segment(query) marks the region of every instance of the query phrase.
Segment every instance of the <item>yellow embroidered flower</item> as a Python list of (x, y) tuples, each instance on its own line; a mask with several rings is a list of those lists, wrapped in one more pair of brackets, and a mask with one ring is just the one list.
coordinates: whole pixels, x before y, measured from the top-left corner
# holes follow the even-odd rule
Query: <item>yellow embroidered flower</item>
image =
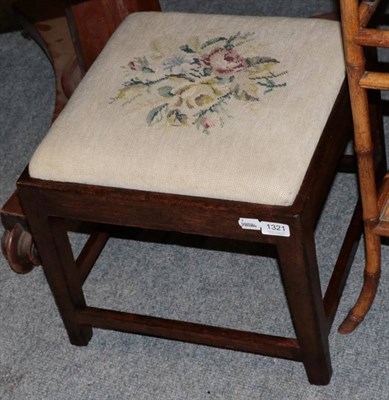
[(189, 109), (200, 108), (207, 105), (211, 104), (217, 100), (217, 98), (223, 93), (214, 85), (213, 85), (211, 80), (201, 82), (187, 85), (174, 92), (178, 98), (178, 99), (175, 105), (178, 106), (184, 105), (183, 106)]

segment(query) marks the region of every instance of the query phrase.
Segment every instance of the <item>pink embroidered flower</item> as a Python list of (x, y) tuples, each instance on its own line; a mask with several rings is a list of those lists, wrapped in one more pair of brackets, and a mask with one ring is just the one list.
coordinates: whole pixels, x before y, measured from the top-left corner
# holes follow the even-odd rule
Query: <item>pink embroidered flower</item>
[(154, 73), (156, 72), (149, 67), (149, 62), (146, 57), (138, 57), (133, 60), (129, 62), (128, 61), (128, 66), (131, 70), (136, 71), (140, 71), (146, 73)]
[(217, 74), (224, 75), (228, 75), (245, 69), (248, 65), (245, 59), (239, 55), (237, 51), (232, 48), (217, 48), (207, 55), (202, 57), (201, 60), (205, 65), (212, 68)]
[(201, 126), (205, 129), (208, 129), (215, 126), (216, 124), (216, 122), (212, 119), (208, 117), (204, 116), (202, 118), (201, 116), (200, 122)]
[(142, 68), (142, 66), (140, 62), (136, 61), (130, 61), (128, 64), (128, 68), (129, 66), (131, 70), (136, 71), (141, 70)]

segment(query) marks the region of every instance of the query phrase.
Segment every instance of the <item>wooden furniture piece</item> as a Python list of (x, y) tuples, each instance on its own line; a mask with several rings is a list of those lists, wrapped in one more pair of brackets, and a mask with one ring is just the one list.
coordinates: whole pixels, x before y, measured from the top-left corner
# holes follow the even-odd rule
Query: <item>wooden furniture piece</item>
[[(143, 334), (284, 358), (303, 363), (310, 382), (314, 384), (328, 384), (332, 374), (328, 344), (328, 337), (360, 235), (360, 214), (357, 206), (326, 292), (322, 296), (314, 238), (314, 230), (350, 134), (352, 124), (347, 91), (344, 84), (338, 94), (308, 166), (302, 182), (291, 204), (277, 205), (194, 195), (81, 183), (76, 181), (63, 182), (31, 177), (27, 168), (20, 178), (17, 191), (2, 210), (2, 221), (7, 230), (3, 242), (3, 251), (17, 272), (26, 272), (41, 262), (71, 342), (76, 345), (87, 345), (92, 335), (92, 327)], [(89, 307), (83, 295), (82, 286), (109, 237), (113, 235), (117, 226), (226, 238), (273, 245), (277, 249), (283, 282), (297, 338), (277, 337), (255, 333)], [(117, 12), (124, 7), (107, 7), (107, 1), (94, 0), (85, 3), (77, 2), (68, 10), (69, 19), (80, 67), (87, 69), (98, 54), (120, 19), (110, 17), (111, 10)], [(74, 259), (67, 234), (68, 230), (91, 231), (91, 235), (79, 257)], [(231, 49), (231, 39), (222, 38), (212, 42), (226, 41), (228, 56), (234, 60), (236, 70), (247, 68), (255, 62), (269, 62), (263, 59), (241, 60)], [(158, 8), (156, 2), (126, 1), (131, 5), (123, 15), (132, 11)], [(129, 69), (152, 68), (140, 58), (136, 64), (129, 63)], [(175, 112), (169, 116), (172, 123), (182, 123), (183, 117)], [(88, 34), (97, 33), (97, 45), (90, 46)], [(104, 16), (106, 29), (94, 30)], [(188, 53), (194, 52), (188, 45), (181, 48)], [(204, 134), (212, 126), (203, 122)], [(209, 57), (204, 59), (203, 64), (212, 64)], [(203, 65), (205, 75), (213, 73)], [(159, 92), (170, 97), (166, 88)], [(267, 88), (275, 83), (266, 81)], [(218, 49), (211, 54), (221, 54)], [(303, 138), (302, 147), (307, 144)]]
[(64, 1), (59, 0), (48, 3), (41, 0), (32, 0), (26, 1), (20, 0), (13, 5), (14, 11), (22, 27), (41, 47), (52, 64), (56, 75), (56, 101), (53, 119), (57, 118), (84, 74), (93, 62), (124, 17), (136, 11), (160, 11), (158, 0), (116, 0), (112, 1), (100, 0), (73, 2), (66, 7)]
[(26, 34), (30, 35), (39, 45), (45, 53), (52, 65), (55, 72), (56, 84), (56, 99), (53, 120), (57, 117), (64, 107), (73, 91), (80, 81), (85, 71), (81, 69), (80, 65), (77, 59), (71, 36), (67, 19), (65, 15), (65, 4), (61, 1), (56, 1), (48, 3), (37, 0), (15, 2), (13, 6), (14, 12), (20, 24), (23, 28)]
[(389, 73), (372, 72), (366, 64), (364, 51), (366, 47), (389, 47), (389, 31), (378, 29), (369, 28), (368, 25), (381, 0), (365, 0), (361, 2), (357, 0), (341, 0), (342, 24), (348, 80), (349, 84), (354, 125), (355, 147), (358, 162), (359, 178), (359, 184), (363, 209), (364, 231), (365, 237), (366, 263), (364, 275), (364, 283), (358, 300), (340, 327), (338, 332), (345, 333), (350, 333), (363, 321), (373, 302), (376, 294), (381, 271), (380, 236), (389, 236), (388, 212), (389, 196), (389, 182), (387, 173), (382, 183), (376, 172), (374, 154), (377, 149), (377, 143), (374, 143), (374, 126), (372, 126), (368, 98), (368, 90), (372, 89), (383, 90), (389, 90)]

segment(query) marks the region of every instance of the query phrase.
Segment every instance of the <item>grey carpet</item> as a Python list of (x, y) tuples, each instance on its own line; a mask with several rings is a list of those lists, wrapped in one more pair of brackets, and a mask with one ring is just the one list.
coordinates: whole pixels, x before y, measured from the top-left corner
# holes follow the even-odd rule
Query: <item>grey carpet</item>
[[(19, 276), (11, 272), (4, 259), (0, 258), (0, 400), (115, 399), (222, 399), (307, 400), (356, 399), (388, 399), (389, 347), (387, 324), (389, 297), (389, 273), (385, 267), (377, 299), (365, 323), (352, 336), (341, 336), (333, 329), (330, 339), (334, 376), (329, 386), (321, 387), (309, 386), (302, 364), (254, 355), (96, 329), (88, 347), (81, 348), (70, 345), (41, 269), (36, 269), (27, 276)], [(184, 246), (112, 240), (86, 283), (86, 297), (90, 304), (167, 317), (247, 329), (264, 333), (294, 335), (281, 287), (277, 266), (274, 260), (252, 255), (211, 250), (201, 250)], [(25, 39), (18, 33), (0, 34), (0, 203), (4, 202), (14, 189), (14, 184), (49, 125), (54, 99), (53, 73), (49, 63), (34, 42)], [(316, 233), (320, 270), (325, 288), (356, 198), (356, 183), (352, 176), (339, 174)], [(239, 1), (176, 1), (162, 1), (167, 10), (249, 14), (308, 15), (331, 11), (335, 5), (330, 1), (288, 1), (288, 8), (285, 1)], [(357, 296), (360, 287), (364, 258), (363, 249), (360, 245), (334, 326), (338, 325)], [(384, 267), (389, 259), (389, 249), (383, 246)], [(74, 246), (78, 249), (83, 239), (72, 235)]]

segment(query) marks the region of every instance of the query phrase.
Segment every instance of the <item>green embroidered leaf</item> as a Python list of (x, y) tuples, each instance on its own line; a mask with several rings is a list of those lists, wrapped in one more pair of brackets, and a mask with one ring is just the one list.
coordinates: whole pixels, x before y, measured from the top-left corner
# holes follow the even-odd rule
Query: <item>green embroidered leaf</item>
[(149, 112), (146, 119), (149, 126), (155, 125), (157, 123), (161, 121), (163, 117), (162, 112), (164, 108), (168, 106), (168, 104), (166, 103), (156, 107)]
[(240, 35), (240, 32), (239, 32), (236, 34), (231, 36), (227, 39), (225, 44), (224, 47), (227, 48), (231, 48), (235, 47), (233, 43)]
[(247, 101), (256, 102), (260, 100), (258, 98), (253, 96), (246, 91), (242, 91), (241, 95), (241, 99), (245, 101)]
[(263, 57), (257, 56), (259, 57), (254, 57), (248, 58), (245, 60), (246, 62), (249, 66), (253, 66), (265, 63), (279, 63), (279, 61), (273, 58), (269, 57)]
[(123, 84), (123, 86), (127, 88), (138, 85), (143, 85), (144, 83), (140, 80), (137, 78), (133, 78), (129, 81), (125, 81)]
[(181, 50), (187, 53), (194, 53), (196, 52), (187, 45), (184, 45), (179, 47), (180, 49)]
[(232, 74), (232, 76), (225, 78), (218, 76), (214, 77), (214, 78), (218, 85), (223, 85), (228, 84), (234, 82), (236, 78)]
[(256, 84), (254, 83), (244, 82), (243, 85), (236, 84), (236, 85), (233, 89), (232, 94), (233, 92), (233, 97), (241, 101), (252, 102), (256, 101), (255, 102), (259, 101), (258, 94), (258, 88)]
[(174, 95), (171, 91), (175, 88), (172, 86), (164, 86), (158, 89), (158, 91), (159, 95), (163, 97), (173, 97)]
[(196, 66), (194, 67), (196, 68), (197, 66), (201, 66), (201, 62), (199, 58), (194, 56), (193, 57), (191, 64), (192, 65)]
[(183, 125), (186, 126), (188, 122), (188, 117), (186, 114), (182, 113), (181, 113), (179, 109), (175, 109), (170, 111), (169, 112), (167, 115), (167, 121), (173, 126), (174, 126), (178, 127)]
[(285, 87), (287, 83), (277, 84), (272, 80), (268, 79), (267, 78), (265, 83), (259, 82), (261, 81), (257, 82), (258, 85), (266, 87), (268, 89), (263, 93), (266, 94), (273, 91), (273, 89), (281, 87)]
[(203, 73), (204, 76), (210, 76), (212, 73), (212, 68), (204, 68)]
[(201, 45), (201, 49), (204, 49), (209, 46), (219, 42), (221, 41), (225, 41), (228, 39), (224, 37), (217, 37), (213, 39), (211, 39), (207, 41)]
[(142, 70), (142, 72), (149, 73), (154, 73), (156, 72), (152, 69), (148, 67), (143, 67)]

